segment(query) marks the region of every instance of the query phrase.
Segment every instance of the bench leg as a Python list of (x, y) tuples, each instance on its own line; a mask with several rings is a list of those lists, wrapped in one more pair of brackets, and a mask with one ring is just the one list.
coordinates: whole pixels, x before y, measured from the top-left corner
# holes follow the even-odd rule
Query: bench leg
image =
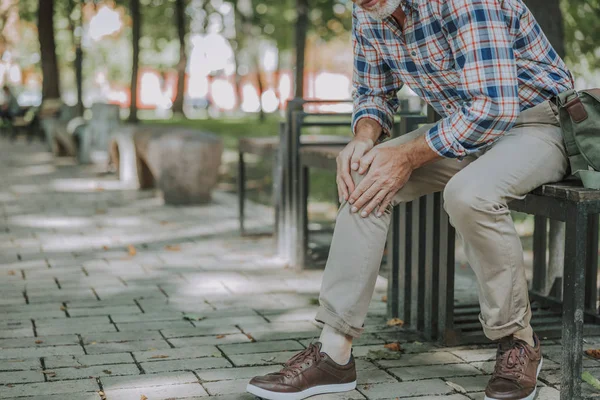
[(586, 265), (586, 290), (585, 305), (586, 309), (594, 314), (597, 314), (598, 289), (597, 286), (598, 264), (598, 256), (599, 224), (598, 215), (594, 214), (588, 216), (587, 260)]
[(389, 251), (387, 260), (389, 273), (388, 278), (388, 289), (387, 293), (388, 299), (387, 304), (388, 318), (400, 318), (399, 305), (400, 301), (399, 297), (401, 292), (399, 274), (399, 267), (401, 248), (399, 244), (400, 228), (399, 214), (400, 212), (400, 206), (395, 206), (392, 212), (390, 228), (388, 235), (388, 247)]
[(245, 221), (245, 198), (246, 194), (245, 179), (245, 169), (244, 154), (241, 150), (239, 153), (238, 172), (237, 180), (238, 192), (239, 226), (240, 232), (243, 237), (245, 234), (244, 219)]
[(308, 167), (301, 167), (300, 173), (299, 192), (299, 220), (297, 226), (297, 241), (295, 245), (296, 251), (296, 268), (300, 270), (304, 268), (307, 260), (308, 240), (308, 199), (309, 187), (310, 171)]
[(534, 291), (546, 293), (546, 272), (547, 264), (546, 260), (547, 240), (547, 218), (540, 216), (534, 216), (533, 254), (533, 269), (532, 284), (531, 286)]
[(588, 219), (583, 206), (571, 206), (567, 211), (565, 256), (564, 271), (562, 345), (561, 396), (561, 400), (581, 400), (581, 385), (583, 340), (586, 258), (587, 247), (586, 242), (588, 231)]

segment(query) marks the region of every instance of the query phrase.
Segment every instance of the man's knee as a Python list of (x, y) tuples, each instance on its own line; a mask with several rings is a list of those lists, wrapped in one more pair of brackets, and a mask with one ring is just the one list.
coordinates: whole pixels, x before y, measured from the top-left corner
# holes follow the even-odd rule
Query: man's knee
[(454, 226), (460, 225), (461, 221), (470, 219), (476, 214), (484, 213), (487, 214), (499, 214), (508, 213), (509, 211), (505, 203), (496, 193), (494, 189), (480, 182), (464, 182), (464, 180), (452, 178), (445, 187), (443, 194), (444, 202), (444, 207), (450, 218)]

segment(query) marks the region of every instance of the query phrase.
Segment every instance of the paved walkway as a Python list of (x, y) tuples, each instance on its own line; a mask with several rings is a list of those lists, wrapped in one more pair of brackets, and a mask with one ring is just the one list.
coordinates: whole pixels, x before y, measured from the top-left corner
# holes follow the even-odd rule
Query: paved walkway
[[(319, 331), (313, 320), (320, 283), (321, 271), (297, 273), (285, 268), (274, 256), (272, 238), (242, 239), (237, 233), (235, 196), (217, 192), (213, 204), (202, 207), (166, 207), (154, 191), (141, 192), (122, 187), (114, 178), (93, 167), (75, 166), (72, 161), (54, 160), (41, 145), (11, 144), (0, 138), (0, 388), (0, 399), (79, 400), (197, 399), (246, 400), (255, 398), (243, 392), (249, 377), (277, 370), (279, 365), (317, 336)], [(359, 358), (359, 387), (350, 394), (321, 396), (314, 399), (387, 399), (454, 400), (483, 399), (482, 391), (493, 366), (493, 347), (440, 348), (430, 343), (420, 343), (414, 335), (386, 325), (384, 295), (385, 281), (380, 281), (374, 297), (365, 334), (356, 344), (355, 353)], [(558, 399), (560, 344), (545, 342), (546, 359), (538, 399)], [(256, 227), (268, 225), (270, 216), (267, 209), (254, 205), (249, 213), (255, 217), (250, 223)], [(593, 375), (600, 376), (600, 362), (586, 358), (585, 366)], [(385, 350), (384, 343), (400, 341), (405, 354)], [(588, 346), (600, 346), (600, 340), (589, 338)], [(590, 386), (586, 385), (586, 394), (594, 395)]]

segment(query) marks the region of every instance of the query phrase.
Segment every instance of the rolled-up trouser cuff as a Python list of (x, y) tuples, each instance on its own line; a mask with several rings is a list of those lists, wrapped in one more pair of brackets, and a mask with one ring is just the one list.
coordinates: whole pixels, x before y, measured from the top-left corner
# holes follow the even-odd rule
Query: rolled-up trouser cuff
[(350, 325), (346, 322), (339, 316), (332, 311), (320, 306), (318, 310), (316, 315), (315, 320), (330, 326), (340, 332), (346, 335), (350, 336), (354, 338), (359, 338), (365, 328), (357, 328)]
[(521, 316), (503, 325), (499, 326), (487, 326), (481, 314), (479, 315), (479, 319), (482, 325), (485, 336), (491, 340), (498, 340), (505, 337), (509, 336), (520, 330), (527, 328), (530, 324), (531, 318), (532, 317), (530, 305), (529, 303), (527, 307)]

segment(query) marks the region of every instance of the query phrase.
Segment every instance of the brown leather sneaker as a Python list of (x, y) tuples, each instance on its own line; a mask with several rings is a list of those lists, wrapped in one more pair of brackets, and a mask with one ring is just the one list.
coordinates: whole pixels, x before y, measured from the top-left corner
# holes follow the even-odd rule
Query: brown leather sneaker
[(287, 361), (283, 369), (278, 372), (253, 378), (247, 386), (247, 391), (261, 398), (271, 400), (298, 400), (320, 394), (349, 391), (356, 388), (356, 371), (354, 359), (351, 355), (350, 361), (345, 365), (340, 365), (333, 361), (327, 354), (320, 351), (322, 343), (316, 342)]
[(539, 338), (534, 334), (535, 347), (531, 347), (525, 342), (511, 336), (501, 340), (498, 347), (495, 369), (485, 391), (485, 400), (533, 400), (536, 393), (537, 378), (542, 366), (542, 356)]

